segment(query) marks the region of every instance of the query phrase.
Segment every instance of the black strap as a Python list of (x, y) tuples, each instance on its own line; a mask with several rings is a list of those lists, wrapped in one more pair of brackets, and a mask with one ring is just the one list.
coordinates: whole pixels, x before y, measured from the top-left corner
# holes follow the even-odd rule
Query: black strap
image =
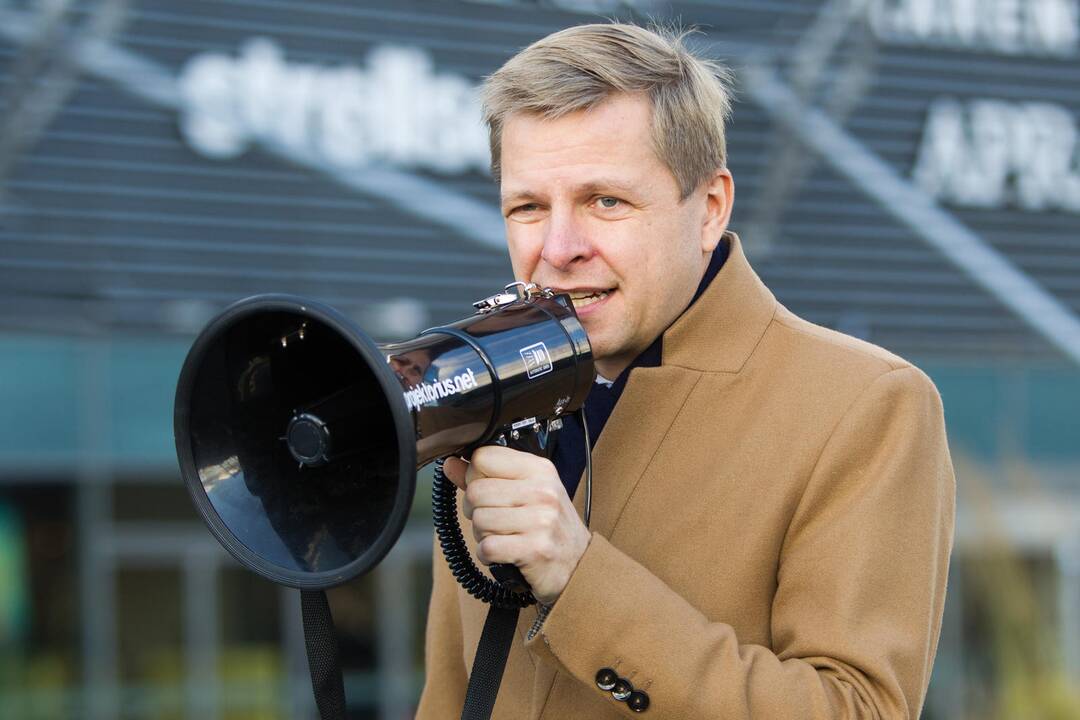
[[(345, 720), (346, 704), (335, 629), (325, 592), (301, 590), (301, 600), (305, 642), (314, 695), (321, 720)], [(521, 609), (491, 606), (479, 642), (466, 694), (461, 720), (489, 720), (495, 703)]]
[(302, 614), (306, 648), (314, 695), (321, 720), (346, 720), (346, 703), (335, 628), (326, 596), (324, 591), (301, 590)]
[(494, 706), (517, 624), (520, 608), (503, 608), (491, 605), (488, 613), (477, 649), (467, 690), (461, 720), (489, 720)]

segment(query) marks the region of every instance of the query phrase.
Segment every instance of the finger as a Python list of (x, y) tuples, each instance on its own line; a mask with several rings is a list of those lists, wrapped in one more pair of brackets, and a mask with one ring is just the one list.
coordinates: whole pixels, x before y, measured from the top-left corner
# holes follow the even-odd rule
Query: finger
[(520, 489), (514, 487), (520, 483), (509, 483), (506, 479), (482, 477), (467, 478), (465, 491), (462, 497), (462, 507), (464, 516), (472, 521), (476, 507), (508, 507), (525, 504), (525, 499)]
[(470, 508), (470, 513), (480, 507), (507, 507), (522, 506), (532, 504), (538, 493), (533, 482), (527, 481), (511, 481), (503, 478), (485, 477), (470, 481), (467, 486), (464, 496), (464, 502), (466, 507)]
[(443, 466), (443, 471), (446, 477), (456, 486), (463, 491), (466, 486), (466, 477), (468, 465), (464, 460), (456, 457), (447, 457)]
[(553, 472), (553, 467), (547, 459), (522, 451), (497, 445), (479, 447), (472, 455), (471, 464), (474, 473), (478, 476), (503, 478), (516, 480), (531, 477), (546, 472), (550, 468)]
[(477, 506), (470, 496), (467, 488), (466, 491), (462, 493), (462, 510), (463, 514), (468, 520), (472, 521)]
[(474, 510), (472, 518), (473, 535), (478, 542), (490, 535), (497, 534), (501, 535), (526, 533), (539, 528), (549, 527), (555, 520), (554, 513), (546, 509), (540, 509), (529, 507), (481, 507)]
[(486, 565), (490, 565), (494, 563), (517, 564), (524, 555), (528, 540), (525, 536), (516, 534), (508, 535), (493, 535), (487, 536), (478, 542), (476, 555), (478, 560)]
[(467, 465), (464, 480), (466, 487), (473, 482), (487, 476), (472, 462), (471, 458)]

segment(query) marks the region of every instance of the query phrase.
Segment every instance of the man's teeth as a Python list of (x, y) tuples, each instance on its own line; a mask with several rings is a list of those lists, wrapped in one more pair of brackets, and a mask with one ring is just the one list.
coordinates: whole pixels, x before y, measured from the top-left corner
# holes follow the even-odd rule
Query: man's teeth
[(594, 293), (587, 295), (572, 295), (571, 298), (575, 308), (579, 308), (587, 306), (604, 299), (609, 296), (609, 291), (603, 291), (601, 292)]

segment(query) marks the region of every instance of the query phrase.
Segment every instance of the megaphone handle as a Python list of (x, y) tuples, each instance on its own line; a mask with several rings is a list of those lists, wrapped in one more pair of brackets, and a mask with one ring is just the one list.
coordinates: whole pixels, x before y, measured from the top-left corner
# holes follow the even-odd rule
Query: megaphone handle
[[(444, 554), (448, 566), (455, 578), (469, 594), (483, 602), (502, 607), (526, 607), (536, 601), (530, 592), (514, 592), (507, 586), (490, 578), (477, 567), (466, 545), (457, 517), (457, 487), (446, 478), (442, 468), (443, 460), (439, 459), (435, 463), (432, 487), (432, 504), (433, 520), (439, 544)], [(508, 565), (511, 570), (518, 571), (514, 565)]]
[[(546, 457), (550, 456), (553, 446), (549, 443), (547, 434), (541, 435), (537, 430), (542, 426), (538, 423), (527, 429), (515, 430), (501, 433), (488, 444), (505, 446), (518, 450)], [(531, 587), (517, 566), (510, 564), (493, 564), (488, 567), (491, 574), (503, 587), (518, 593), (531, 592)]]
[(504, 587), (513, 592), (522, 593), (531, 591), (531, 587), (517, 566), (510, 564), (497, 563), (489, 566), (489, 570), (492, 576)]

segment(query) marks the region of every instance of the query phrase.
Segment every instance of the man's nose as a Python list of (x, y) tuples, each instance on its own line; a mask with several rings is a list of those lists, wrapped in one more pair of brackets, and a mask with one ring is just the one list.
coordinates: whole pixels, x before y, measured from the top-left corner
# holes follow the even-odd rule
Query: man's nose
[(572, 212), (552, 212), (540, 257), (550, 266), (559, 270), (567, 270), (575, 261), (588, 260), (594, 253), (594, 249), (580, 219), (576, 218)]

